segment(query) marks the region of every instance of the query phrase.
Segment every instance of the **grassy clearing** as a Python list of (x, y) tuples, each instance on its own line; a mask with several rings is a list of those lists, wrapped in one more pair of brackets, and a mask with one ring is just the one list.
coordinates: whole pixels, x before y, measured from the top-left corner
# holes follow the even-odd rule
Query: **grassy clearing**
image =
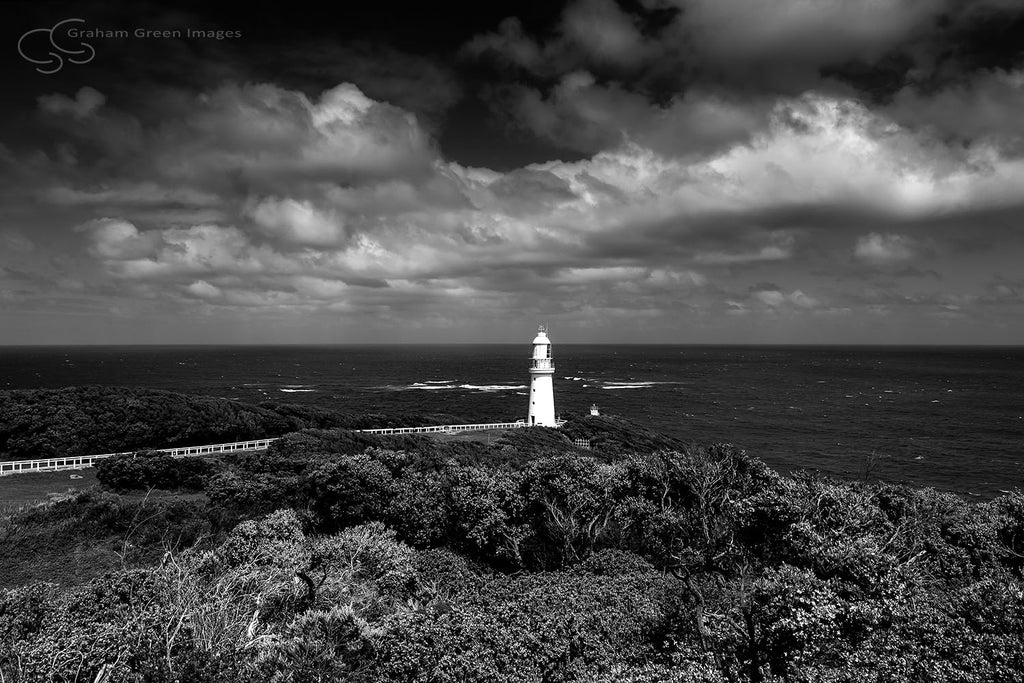
[(25, 474), (17, 474), (0, 477), (0, 510), (47, 501), (52, 497), (84, 489), (97, 484), (95, 468), (88, 468), (81, 470), (71, 470)]

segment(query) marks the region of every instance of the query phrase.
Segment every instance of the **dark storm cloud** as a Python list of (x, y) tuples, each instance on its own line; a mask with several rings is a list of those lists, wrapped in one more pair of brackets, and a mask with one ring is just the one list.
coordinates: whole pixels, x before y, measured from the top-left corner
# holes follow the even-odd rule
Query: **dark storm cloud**
[[(852, 85), (859, 86), (856, 65), (881, 67), (882, 72), (902, 67), (903, 77), (915, 77), (915, 70), (930, 70), (939, 59), (956, 60), (949, 52), (949, 36), (968, 32), (976, 25), (990, 21), (1014, 21), (1024, 12), (1019, 3), (996, 0), (963, 3), (952, 0), (915, 0), (911, 2), (827, 0), (811, 3), (794, 0), (766, 3), (753, 0), (666, 0), (662, 4), (680, 9), (680, 15), (663, 33), (663, 41), (680, 47), (678, 54), (694, 62), (694, 77), (728, 81), (735, 87), (792, 94), (820, 84), (823, 74), (829, 71), (841, 80), (848, 72)], [(953, 63), (946, 65), (951, 73), (959, 68)]]
[[(902, 64), (904, 77), (916, 69), (932, 72), (940, 62), (947, 75), (974, 67), (979, 45), (972, 51), (950, 50), (952, 36), (966, 42), (977, 30), (994, 25), (1006, 28), (1021, 20), (1024, 9), (1017, 0), (980, 0), (966, 4), (952, 0), (917, 0), (906, 2), (863, 0), (826, 0), (814, 3), (790, 0), (767, 3), (756, 0), (646, 0), (627, 9), (611, 0), (578, 0), (568, 3), (553, 37), (532, 36), (514, 17), (507, 18), (494, 32), (478, 35), (463, 48), (467, 54), (514, 66), (531, 75), (557, 81), (566, 72), (584, 68), (612, 79), (629, 74), (631, 82), (649, 88), (670, 72), (675, 72), (679, 87), (703, 80), (749, 90), (791, 94), (819, 85), (826, 69), (842, 79), (844, 66), (853, 75), (853, 65), (872, 65), (890, 69)], [(989, 62), (1017, 58), (1020, 48), (1003, 44), (1003, 54), (989, 54)]]
[(765, 115), (776, 97), (797, 95), (810, 89), (872, 101), (895, 98), (891, 108), (896, 120), (909, 126), (934, 125), (947, 134), (974, 139), (980, 136), (1019, 136), (1020, 76), (1003, 71), (1020, 63), (1020, 48), (1007, 43), (988, 57), (989, 70), (980, 70), (972, 52), (949, 50), (950, 40), (995, 23), (1024, 25), (1024, 5), (1004, 0), (887, 2), (836, 0), (814, 3), (790, 0), (768, 3), (755, 0), (650, 0), (628, 11), (610, 0), (579, 0), (569, 3), (555, 34), (547, 38), (531, 35), (512, 17), (493, 32), (477, 36), (464, 47), (465, 55), (511, 68), (506, 85), (489, 87), (488, 96), (498, 115), (507, 115), (537, 135), (567, 149), (591, 153), (632, 139), (669, 154), (709, 151), (748, 139), (763, 127)]

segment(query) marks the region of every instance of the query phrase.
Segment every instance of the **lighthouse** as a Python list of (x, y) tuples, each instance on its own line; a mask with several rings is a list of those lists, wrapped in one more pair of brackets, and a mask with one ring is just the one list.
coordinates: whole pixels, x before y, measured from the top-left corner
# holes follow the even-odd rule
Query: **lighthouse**
[(552, 381), (554, 372), (554, 367), (551, 350), (551, 343), (547, 335), (546, 327), (541, 325), (537, 335), (533, 341), (533, 350), (530, 369), (531, 382), (529, 396), (530, 401), (528, 417), (528, 425), (554, 427), (558, 426), (555, 418)]

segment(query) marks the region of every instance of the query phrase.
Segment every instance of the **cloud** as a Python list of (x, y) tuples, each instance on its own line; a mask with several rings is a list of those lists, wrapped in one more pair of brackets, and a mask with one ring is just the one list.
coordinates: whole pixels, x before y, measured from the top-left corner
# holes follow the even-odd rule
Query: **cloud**
[(379, 43), (357, 42), (342, 45), (335, 42), (322, 43), (307, 39), (300, 47), (289, 46), (275, 53), (255, 55), (253, 61), (268, 62), (265, 66), (267, 72), (282, 76), (290, 81), (309, 82), (311, 91), (325, 84), (352, 83), (370, 98), (397, 106), (423, 117), (433, 125), (444, 116), (445, 112), (463, 97), (463, 89), (451, 68), (426, 55), (406, 53), (394, 47)]
[[(898, 122), (908, 126), (933, 125), (952, 135), (976, 138), (1019, 131), (1019, 90), (1013, 70), (1017, 57), (986, 44), (963, 48), (973, 36), (984, 36), (987, 27), (1012, 26), (1024, 18), (1024, 7), (1012, 0), (979, 0), (970, 4), (943, 0), (824, 0), (816, 3), (805, 0), (651, 0), (625, 7), (610, 0), (577, 0), (566, 5), (556, 32), (531, 36), (514, 17), (502, 21), (494, 32), (477, 35), (465, 45), (464, 54), (497, 67), (502, 80), (488, 88), (495, 115), (513, 118), (524, 128), (561, 148), (589, 154), (644, 135), (660, 139), (660, 150), (702, 151), (741, 141), (759, 129), (765, 114), (782, 97), (797, 97), (811, 92), (872, 103), (895, 96), (890, 109)], [(975, 53), (991, 54), (989, 70), (976, 71)]]
[(292, 199), (282, 199), (266, 198), (254, 204), (248, 212), (255, 225), (269, 235), (290, 244), (327, 247), (332, 246), (340, 246), (347, 238), (343, 219), (332, 212), (319, 210), (309, 201), (299, 201)]
[[(753, 288), (750, 294), (751, 299), (771, 309), (791, 308), (802, 309), (814, 309), (820, 305), (820, 301), (798, 289), (787, 294), (771, 285), (760, 285)], [(733, 307), (742, 308), (742, 304), (732, 303)]]
[(756, 236), (767, 239), (770, 243), (754, 251), (701, 251), (695, 254), (694, 261), (701, 264), (734, 266), (761, 262), (784, 261), (791, 258), (796, 239), (792, 232), (776, 232), (764, 233)]
[(33, 241), (26, 237), (18, 231), (11, 229), (0, 230), (0, 252), (27, 254), (35, 250), (36, 246)]
[(933, 24), (946, 8), (946, 0), (916, 0), (912, 2), (893, 2), (889, 0), (824, 0), (817, 2), (790, 0), (766, 3), (755, 0), (679, 0), (673, 3), (683, 10), (672, 30), (674, 38), (685, 41), (698, 56), (700, 67), (711, 75), (724, 76), (751, 85), (757, 79), (763, 79), (761, 86), (789, 88), (814, 85), (822, 67), (856, 61), (874, 63), (891, 50), (925, 37), (934, 30)]
[(249, 86), (225, 86), (198, 99), (195, 110), (178, 125), (165, 130), (154, 162), (171, 177), (183, 178), (197, 174), (208, 177), (232, 174), (251, 184), (270, 187), (280, 182), (321, 179), (352, 182), (366, 177), (422, 173), (435, 158), (429, 139), (412, 114), (368, 98), (352, 84), (343, 84), (324, 92), (315, 103), (299, 93), (264, 84)]
[(89, 253), (103, 261), (113, 274), (124, 278), (142, 280), (166, 280), (182, 277), (193, 278), (198, 274), (257, 274), (276, 261), (271, 251), (252, 244), (242, 231), (230, 226), (200, 225), (184, 228), (141, 231), (133, 224), (125, 220), (105, 218), (85, 223), (76, 229), (86, 234), (90, 242)]
[(60, 186), (47, 188), (39, 194), (43, 201), (62, 206), (100, 206), (104, 205), (173, 206), (208, 207), (218, 204), (221, 200), (218, 195), (203, 191), (197, 188), (164, 186), (154, 181), (120, 182), (112, 186), (82, 189)]
[(566, 180), (548, 171), (532, 168), (517, 169), (502, 175), (487, 185), (487, 189), (496, 201), (511, 208), (528, 211), (549, 210), (561, 204), (577, 200), (578, 196)]
[(528, 71), (535, 71), (543, 68), (546, 61), (543, 48), (535, 41), (526, 35), (521, 22), (516, 17), (508, 17), (500, 22), (497, 32), (478, 35), (471, 39), (463, 48), (464, 53), (471, 56), (492, 58), (506, 64), (522, 68)]
[[(165, 186), (194, 186), (194, 191), (223, 193), (239, 188), (270, 192), (308, 182), (325, 181), (348, 184), (381, 177), (407, 177), (427, 174), (437, 157), (432, 139), (411, 112), (370, 99), (352, 84), (339, 84), (312, 100), (302, 93), (269, 84), (225, 85), (198, 95), (164, 94), (160, 120), (145, 126), (135, 116), (109, 105), (85, 118), (58, 122), (62, 130), (100, 153), (89, 155), (105, 167), (117, 159), (117, 169), (91, 167), (79, 164), (61, 171), (73, 177), (86, 177), (93, 171), (124, 173), (118, 184), (126, 191), (134, 184), (136, 193), (153, 189), (139, 178)], [(69, 200), (69, 194), (56, 190), (56, 200)]]
[(465, 47), (466, 54), (498, 61), (547, 78), (577, 69), (600, 70), (602, 74), (630, 73), (641, 87), (668, 80), (681, 90), (696, 83), (713, 83), (743, 90), (794, 95), (807, 89), (822, 86), (830, 77), (844, 79), (856, 86), (868, 65), (900, 82), (945, 59), (945, 70), (956, 72), (951, 62), (967, 56), (951, 53), (948, 45), (986, 22), (1001, 23), (1020, 17), (1023, 8), (1014, 0), (982, 0), (963, 4), (950, 0), (914, 0), (900, 3), (892, 0), (783, 0), (767, 3), (756, 0), (648, 0), (627, 11), (610, 0), (577, 0), (566, 5), (558, 31), (545, 40), (530, 37), (515, 18), (504, 19), (496, 32), (475, 36)]
[(916, 245), (914, 241), (905, 236), (897, 234), (884, 234), (872, 233), (858, 238), (854, 251), (855, 257), (864, 263), (874, 266), (886, 266), (904, 263), (913, 259), (916, 254)]
[(151, 254), (160, 242), (154, 233), (143, 234), (131, 223), (122, 219), (104, 218), (91, 221), (78, 227), (78, 231), (86, 233), (91, 241), (90, 252), (99, 258), (111, 260), (124, 260), (140, 258)]
[(221, 289), (205, 281), (200, 280), (189, 284), (185, 289), (187, 293), (201, 299), (215, 299), (221, 297), (223, 293)]
[(579, 48), (590, 60), (618, 66), (636, 67), (652, 57), (652, 43), (645, 39), (638, 27), (635, 18), (623, 11), (614, 0), (582, 0), (568, 5), (563, 16), (561, 30), (564, 40)]
[(616, 84), (599, 85), (591, 74), (580, 71), (565, 75), (546, 97), (537, 89), (520, 86), (494, 91), (492, 97), (506, 105), (512, 117), (537, 135), (559, 146), (590, 154), (631, 141), (673, 155), (709, 151), (747, 140), (766, 121), (766, 111), (759, 104), (733, 102), (718, 96), (692, 91), (674, 98), (664, 105), (652, 104), (646, 96), (629, 91)]
[(919, 86), (909, 84), (897, 93), (886, 110), (893, 119), (905, 125), (917, 128), (928, 128), (945, 137), (972, 143), (979, 141), (987, 141), (1019, 151), (1024, 150), (1024, 93), (1024, 70), (996, 70), (976, 74), (972, 79), (954, 84), (944, 89), (927, 91)]
[[(590, 157), (576, 161), (551, 160), (507, 171), (468, 167), (443, 158), (431, 134), (411, 113), (372, 98), (353, 85), (338, 85), (315, 97), (272, 85), (223, 85), (168, 106), (167, 118), (141, 127), (141, 147), (122, 164), (85, 165), (41, 175), (46, 181), (34, 194), (51, 211), (99, 216), (81, 223), (77, 233), (93, 266), (87, 291), (104, 284), (120, 296), (203, 314), (344, 316), (344, 320), (438, 324), (524, 314), (562, 320), (687, 319), (722, 325), (721, 319), (801, 320), (823, 314), (866, 315), (867, 307), (912, 307), (913, 295), (888, 285), (892, 299), (859, 298), (842, 279), (855, 247), (859, 288), (910, 266), (900, 249), (917, 253), (966, 222), (1002, 227), (1021, 214), (1017, 194), (1024, 166), (1003, 147), (988, 144), (948, 145), (925, 129), (908, 127), (854, 99), (817, 93), (779, 99), (734, 140), (705, 135), (693, 113), (720, 102), (697, 91), (666, 103), (659, 114), (627, 91), (578, 73), (563, 84), (564, 98), (540, 102), (559, 116), (586, 110), (592, 122), (635, 120), (627, 130), (577, 125), (581, 138), (606, 139)], [(126, 114), (107, 104), (89, 119)], [(691, 141), (670, 140), (672, 131), (694, 130)], [(189, 211), (217, 214), (214, 219), (189, 219)], [(943, 301), (971, 311), (971, 302), (949, 298)], [(747, 290), (748, 277), (764, 281)], [(678, 117), (661, 128), (659, 117)]]
[(77, 119), (86, 118), (98, 110), (106, 101), (106, 96), (90, 86), (84, 86), (77, 91), (74, 99), (58, 93), (40, 96), (38, 100), (39, 109), (49, 114), (58, 115), (67, 114)]

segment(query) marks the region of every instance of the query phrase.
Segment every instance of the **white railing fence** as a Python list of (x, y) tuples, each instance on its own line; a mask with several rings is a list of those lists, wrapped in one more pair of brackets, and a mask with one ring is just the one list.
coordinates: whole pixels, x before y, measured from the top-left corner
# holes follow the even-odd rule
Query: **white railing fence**
[[(0, 476), (12, 474), (80, 469), (93, 467), (97, 461), (117, 455), (125, 455), (142, 451), (166, 453), (174, 457), (192, 457), (209, 454), (243, 451), (265, 450), (277, 438), (269, 438), (245, 441), (208, 445), (158, 449), (137, 449), (133, 451), (82, 456), (0, 462)], [(352, 431), (371, 434), (389, 435), (394, 434), (434, 433), (454, 433), (495, 429), (514, 429), (528, 426), (521, 420), (516, 422), (489, 423), (365, 429)]]
[(0, 462), (0, 476), (19, 473), (80, 469), (94, 466), (96, 462), (116, 455), (125, 455), (142, 451), (152, 451), (169, 454), (174, 457), (185, 457), (224, 452), (262, 450), (266, 449), (275, 439), (271, 438), (219, 444), (160, 449), (137, 449), (133, 451), (70, 457)]
[(385, 435), (392, 434), (431, 433), (456, 433), (470, 431), (478, 431), (494, 429), (514, 429), (528, 426), (522, 420), (515, 422), (487, 423), (474, 424), (442, 425), (419, 427), (381, 428), (354, 430), (362, 433), (379, 434)]

